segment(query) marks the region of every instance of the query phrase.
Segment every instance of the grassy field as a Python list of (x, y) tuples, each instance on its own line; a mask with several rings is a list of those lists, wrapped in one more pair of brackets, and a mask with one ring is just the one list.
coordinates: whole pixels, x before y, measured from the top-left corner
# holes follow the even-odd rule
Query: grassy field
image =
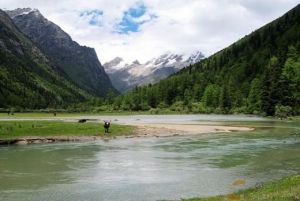
[(222, 196), (207, 198), (200, 198), (184, 199), (181, 201), (300, 201), (300, 175), (295, 175), (284, 179), (264, 185), (261, 187), (250, 189), (233, 194)]
[(56, 116), (52, 113), (41, 112), (15, 113), (12, 115), (11, 114), (9, 115), (6, 113), (0, 113), (0, 118), (34, 118), (41, 117), (45, 118), (62, 117), (74, 117), (85, 116), (89, 116), (116, 115), (142, 115), (151, 114), (148, 112), (133, 112), (127, 111), (129, 112), (124, 111), (126, 112), (110, 112), (92, 113), (70, 113), (64, 112), (60, 113), (56, 113)]
[[(89, 123), (91, 122), (83, 123), (72, 122), (52, 121), (0, 121), (0, 139), (12, 139), (24, 137), (29, 136), (41, 137), (46, 136), (44, 137), (55, 136), (103, 136), (104, 132), (103, 123)], [(128, 135), (132, 134), (134, 127), (125, 125), (112, 124), (110, 131), (109, 136), (113, 136)]]

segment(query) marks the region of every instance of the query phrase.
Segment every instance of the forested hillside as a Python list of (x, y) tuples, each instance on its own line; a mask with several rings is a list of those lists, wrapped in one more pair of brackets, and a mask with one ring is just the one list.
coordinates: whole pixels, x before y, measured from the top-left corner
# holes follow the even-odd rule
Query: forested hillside
[(20, 32), (9, 17), (4, 11), (0, 10), (0, 108), (18, 107), (23, 108), (30, 108), (63, 107), (68, 104), (80, 102), (89, 99), (91, 96), (77, 87), (70, 81), (64, 78), (63, 72), (60, 72), (30, 40)]
[(64, 72), (65, 76), (82, 89), (95, 96), (102, 97), (106, 97), (109, 92), (118, 93), (114, 88), (109, 78), (101, 64), (94, 49), (89, 47), (79, 45), (78, 43), (72, 40), (72, 38), (57, 25), (45, 18), (38, 10), (29, 8), (17, 9), (10, 11), (6, 11), (20, 31), (26, 35), (47, 57), (59, 69)]
[(243, 112), (244, 113), (257, 113), (269, 115), (275, 115), (275, 109), (291, 110), (295, 114), (299, 114), (300, 110), (299, 106), (300, 102), (300, 7), (299, 5), (283, 16), (240, 40), (229, 47), (198, 63), (182, 70), (176, 74), (154, 85), (150, 85), (146, 87), (140, 87), (127, 94), (116, 99), (113, 104), (115, 109), (132, 110), (147, 110), (151, 108), (167, 108), (177, 111), (186, 111), (210, 113), (212, 112), (221, 113)]

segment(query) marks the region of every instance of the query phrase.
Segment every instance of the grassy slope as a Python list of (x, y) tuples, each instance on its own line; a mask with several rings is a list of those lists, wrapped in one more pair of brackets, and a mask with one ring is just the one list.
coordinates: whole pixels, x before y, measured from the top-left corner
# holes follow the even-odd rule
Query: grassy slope
[[(24, 137), (29, 136), (43, 137), (54, 136), (104, 136), (104, 129), (102, 124), (96, 123), (82, 123), (72, 122), (50, 121), (12, 121), (6, 122), (4, 121), (0, 122), (0, 139), (12, 139)], [(112, 124), (109, 136), (129, 135), (133, 133), (133, 128), (135, 127), (124, 125)]]
[(262, 187), (249, 189), (244, 191), (239, 192), (235, 194), (225, 195), (227, 196), (222, 196), (207, 198), (201, 198), (183, 199), (183, 201), (299, 201), (300, 199), (300, 175), (295, 175), (281, 180), (264, 185)]

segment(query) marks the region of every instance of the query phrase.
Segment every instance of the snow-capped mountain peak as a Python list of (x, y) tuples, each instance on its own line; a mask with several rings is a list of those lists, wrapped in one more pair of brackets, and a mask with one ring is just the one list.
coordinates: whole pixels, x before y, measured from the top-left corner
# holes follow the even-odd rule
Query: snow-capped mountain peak
[(140, 62), (137, 60), (135, 60), (131, 63), (135, 65), (140, 65)]
[(106, 71), (110, 77), (113, 84), (120, 92), (125, 92), (137, 86), (153, 83), (165, 78), (174, 73), (185, 67), (198, 62), (205, 57), (199, 50), (191, 54), (176, 54), (168, 52), (156, 58), (151, 59), (143, 64), (136, 60), (128, 64), (121, 58), (117, 57), (103, 65)]
[(30, 13), (34, 12), (34, 14), (39, 15), (40, 13), (38, 9), (26, 8), (18, 8), (14, 10), (4, 11), (8, 13), (11, 18), (15, 18), (16, 16), (25, 15), (29, 14)]
[(108, 62), (107, 62), (103, 65), (107, 73), (114, 73), (114, 72), (119, 70), (127, 66), (128, 64), (122, 59), (124, 58), (118, 57), (117, 57), (112, 60)]
[(201, 53), (203, 52), (197, 51), (193, 53), (192, 53), (187, 60), (189, 62), (191, 63), (189, 64), (193, 64), (198, 62), (203, 59), (204, 55)]

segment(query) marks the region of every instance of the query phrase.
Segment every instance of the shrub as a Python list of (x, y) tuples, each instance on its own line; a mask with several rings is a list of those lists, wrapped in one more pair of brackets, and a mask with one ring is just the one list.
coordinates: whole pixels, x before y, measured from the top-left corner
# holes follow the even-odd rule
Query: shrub
[(290, 106), (276, 105), (275, 110), (275, 116), (281, 119), (286, 118), (292, 114), (292, 108)]
[(149, 110), (150, 114), (159, 114), (159, 109), (157, 108), (152, 108)]
[(160, 102), (157, 107), (158, 108), (163, 109), (169, 107), (164, 103), (166, 102)]
[(184, 102), (182, 101), (177, 101), (171, 105), (170, 110), (175, 111), (181, 112), (184, 111)]

